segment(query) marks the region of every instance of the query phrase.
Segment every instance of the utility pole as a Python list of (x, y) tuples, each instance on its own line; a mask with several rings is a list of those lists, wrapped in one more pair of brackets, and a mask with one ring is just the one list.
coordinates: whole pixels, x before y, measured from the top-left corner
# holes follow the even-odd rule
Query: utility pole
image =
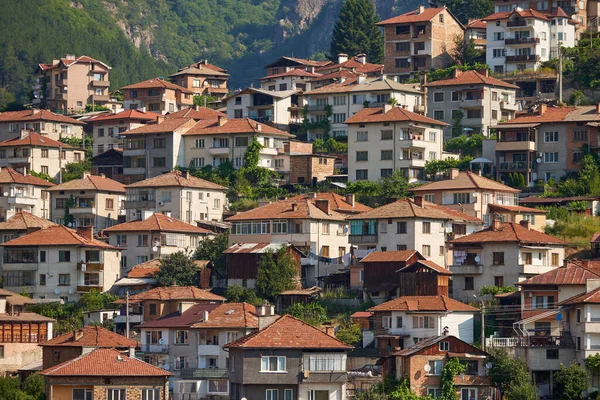
[(59, 184), (63, 183), (62, 182), (62, 175), (63, 177), (62, 168), (62, 145), (59, 145)]
[(129, 338), (130, 332), (130, 328), (129, 309), (129, 290), (127, 290), (126, 295), (126, 337)]
[(559, 103), (562, 103), (563, 99), (563, 66), (561, 42), (559, 42), (558, 49), (558, 71), (559, 77), (558, 75), (559, 81)]
[(484, 352), (485, 350), (485, 304), (483, 300), (481, 300), (481, 319), (482, 317), (481, 326), (481, 347)]

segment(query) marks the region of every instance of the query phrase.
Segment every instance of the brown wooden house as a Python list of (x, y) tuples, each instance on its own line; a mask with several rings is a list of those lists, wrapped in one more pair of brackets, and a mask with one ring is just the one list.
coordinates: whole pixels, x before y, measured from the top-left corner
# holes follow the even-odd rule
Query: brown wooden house
[(385, 301), (397, 296), (398, 282), (397, 271), (420, 260), (426, 260), (417, 250), (402, 250), (397, 251), (373, 252), (364, 257), (361, 261), (364, 267), (363, 277), (364, 281), (364, 288), (375, 302)]
[(449, 295), (449, 279), (452, 274), (448, 269), (444, 268), (429, 260), (419, 260), (396, 271), (399, 278), (399, 296), (428, 296)]

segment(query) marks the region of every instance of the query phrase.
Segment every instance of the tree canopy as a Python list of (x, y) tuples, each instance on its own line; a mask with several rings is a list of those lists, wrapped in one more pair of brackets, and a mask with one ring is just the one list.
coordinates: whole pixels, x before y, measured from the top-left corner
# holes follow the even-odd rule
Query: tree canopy
[(560, 400), (569, 400), (581, 398), (582, 392), (588, 389), (588, 372), (574, 361), (567, 366), (561, 364), (560, 370), (555, 372), (553, 377), (559, 386)]
[(441, 7), (445, 5), (459, 21), (465, 24), (471, 19), (475, 18), (476, 19), (486, 17), (494, 12), (493, 2), (490, 0), (471, 0), (467, 1), (461, 0), (429, 0), (429, 5), (432, 7)]
[(182, 251), (179, 251), (160, 259), (160, 268), (155, 277), (159, 286), (170, 286), (175, 284), (179, 286), (199, 286), (199, 272), (193, 258)]
[(476, 48), (475, 44), (474, 39), (465, 40), (464, 35), (456, 35), (453, 40), (455, 47), (452, 51), (451, 55), (455, 62), (460, 65), (472, 65), (478, 63), (485, 63), (485, 50), (481, 50)]
[(214, 238), (207, 238), (201, 241), (196, 251), (196, 259), (212, 261), (214, 269), (224, 277), (226, 273), (225, 256), (223, 252), (228, 248), (228, 233), (226, 232), (215, 236)]
[[(521, 359), (513, 358), (505, 350), (498, 350), (493, 355), (491, 362), (492, 366), (489, 370), (488, 373), (493, 382), (503, 394), (508, 394), (512, 392), (524, 393), (528, 393), (532, 390), (524, 387), (526, 385), (532, 386), (530, 377), (525, 364)], [(526, 400), (536, 400), (525, 397), (519, 397), (519, 399)], [(535, 394), (535, 388), (533, 390)]]
[(294, 289), (297, 285), (297, 268), (293, 259), (288, 252), (287, 247), (282, 246), (276, 251), (270, 250), (262, 254), (258, 265), (258, 269), (256, 287), (256, 291), (258, 296), (272, 302), (274, 302), (276, 296), (286, 290)]

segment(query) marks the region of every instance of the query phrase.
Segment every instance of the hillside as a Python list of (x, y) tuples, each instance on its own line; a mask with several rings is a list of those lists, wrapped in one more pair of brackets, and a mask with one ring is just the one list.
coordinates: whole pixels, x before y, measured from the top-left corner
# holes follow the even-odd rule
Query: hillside
[[(341, 6), (341, 0), (78, 0), (32, 0), (26, 1), (0, 0), (0, 83), (0, 87), (17, 96), (17, 100), (26, 101), (32, 73), (39, 62), (49, 62), (66, 54), (84, 54), (105, 61), (114, 68), (111, 74), (111, 90), (128, 83), (156, 76), (165, 76), (183, 66), (204, 58), (229, 70), (232, 75), (230, 88), (245, 87), (264, 74), (263, 66), (281, 54), (307, 57), (319, 51), (328, 50), (331, 32)], [(413, 9), (422, 2), (417, 0), (375, 0), (378, 12), (384, 18)], [(0, 90), (0, 106), (4, 94)]]

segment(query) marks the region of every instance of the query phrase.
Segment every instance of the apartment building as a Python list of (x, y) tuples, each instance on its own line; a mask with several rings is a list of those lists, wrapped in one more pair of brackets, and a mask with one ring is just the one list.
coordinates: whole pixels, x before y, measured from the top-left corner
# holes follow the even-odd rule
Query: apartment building
[(185, 88), (193, 92), (197, 95), (217, 97), (219, 100), (228, 94), (227, 82), (230, 75), (224, 69), (211, 64), (206, 60), (202, 60), (183, 68), (180, 68), (178, 72), (169, 76), (172, 83)]
[(567, 14), (560, 8), (548, 13), (544, 13), (531, 9), (517, 8), (511, 11), (493, 14), (483, 19), (486, 23), (487, 46), (486, 51), (486, 62), (495, 74), (512, 73), (522, 71), (534, 71), (538, 69), (542, 62), (558, 58), (558, 48), (563, 47), (573, 47), (575, 43), (575, 27)]
[(281, 129), (286, 129), (291, 123), (302, 123), (301, 107), (299, 90), (291, 89), (274, 91), (255, 88), (247, 88), (237, 92), (223, 100), (227, 106), (227, 118), (232, 119), (249, 118), (258, 122), (267, 122), (272, 124)]
[[(475, 217), (484, 221), (484, 225), (488, 226), (491, 222), (493, 213), (488, 206), (492, 204), (508, 206), (518, 206), (518, 190), (468, 171), (460, 171), (456, 169), (451, 169), (449, 178), (429, 183), (412, 189), (416, 196), (423, 196), (425, 200)], [(526, 214), (523, 219), (531, 219)]]
[(487, 43), (487, 22), (480, 19), (469, 19), (468, 23), (465, 27), (465, 32), (464, 37), (467, 42), (473, 41), (476, 49), (481, 50), (485, 50)]
[(364, 75), (368, 77), (379, 77), (383, 76), (384, 65), (371, 63), (367, 62), (367, 55), (362, 53), (349, 58), (347, 54), (341, 53), (337, 55), (337, 63), (330, 63), (316, 68), (315, 71), (320, 74), (325, 75), (340, 71), (346, 71), (351, 72), (356, 75)]
[(471, 300), (479, 288), (485, 286), (512, 286), (523, 280), (536, 275), (547, 272), (562, 265), (568, 243), (562, 240), (528, 228), (527, 220), (520, 223), (502, 223), (499, 219), (495, 219), (490, 227), (475, 233), (451, 240), (447, 242), (450, 249), (448, 263), (453, 274), (453, 298), (464, 301)]
[(140, 127), (157, 120), (156, 114), (131, 109), (115, 113), (103, 114), (90, 118), (87, 122), (92, 126), (93, 148), (93, 157), (115, 148), (123, 149), (123, 141), (121, 133)]
[(260, 78), (260, 85), (261, 89), (272, 91), (280, 91), (291, 90), (304, 91), (312, 89), (311, 82), (313, 78), (318, 78), (323, 75), (319, 73), (309, 72), (303, 69), (291, 69), (288, 71), (282, 72), (272, 75), (270, 75)]
[(348, 218), (350, 225), (350, 233), (349, 240), (351, 245), (359, 250), (376, 249), (383, 252), (390, 250), (405, 250), (416, 249), (427, 259), (432, 261), (441, 266), (445, 266), (446, 252), (445, 242), (448, 238), (471, 234), (481, 229), (483, 222), (477, 218), (455, 210), (424, 201), (423, 197), (418, 196), (413, 199), (402, 199)]
[(395, 170), (401, 170), (411, 183), (424, 178), (423, 171), (427, 161), (444, 159), (448, 156), (443, 151), (443, 128), (448, 125), (400, 107), (394, 107), (387, 103), (380, 107), (363, 109), (345, 121), (348, 126), (348, 152), (350, 160), (348, 171), (348, 178), (349, 182), (364, 180), (375, 180), (392, 175)]
[(86, 105), (103, 105), (110, 101), (109, 87), (110, 87), (109, 75), (111, 67), (101, 61), (85, 56), (77, 56), (67, 54), (64, 58), (53, 60), (51, 64), (39, 64), (35, 76), (33, 87), (33, 99), (32, 104), (41, 108), (46, 108), (56, 112), (65, 113), (73, 113), (85, 111)]
[(27, 174), (32, 171), (47, 174), (56, 181), (60, 181), (61, 173), (67, 163), (83, 161), (85, 154), (83, 150), (73, 147), (69, 145), (29, 131), (21, 131), (20, 136), (0, 142), (0, 167), (7, 167), (15, 170), (22, 174)]
[[(222, 112), (212, 109), (196, 105), (192, 107), (184, 108), (179, 111), (165, 115), (165, 119), (177, 118), (182, 119), (193, 119), (197, 121), (218, 119), (220, 117), (224, 117), (227, 115)], [(159, 118), (159, 122), (161, 122)]]
[(170, 172), (126, 186), (126, 198), (125, 205), (127, 221), (145, 219), (155, 213), (161, 213), (193, 225), (198, 221), (221, 221), (227, 200), (226, 196), (227, 188), (193, 176), (189, 172), (183, 173), (179, 171), (170, 171)]
[[(496, 125), (501, 121), (507, 121), (513, 119), (519, 107), (516, 100), (516, 91), (518, 87), (489, 76), (487, 69), (481, 71), (463, 71), (455, 69), (453, 78), (427, 83), (427, 116), (434, 119), (448, 124), (444, 130), (444, 138), (448, 139), (462, 135), (481, 134), (489, 136), (491, 127)], [(460, 117), (460, 132), (453, 126)]]
[[(285, 315), (277, 319), (270, 325), (224, 346), (229, 352), (229, 379), (230, 385), (229, 398), (233, 400), (266, 398), (271, 400), (278, 399), (334, 399), (346, 400), (346, 384), (347, 380), (346, 365), (347, 353), (351, 347), (326, 333), (291, 316)], [(290, 335), (292, 331), (294, 336), (293, 340), (282, 340)]]
[(125, 86), (121, 88), (124, 97), (123, 102), (123, 108), (127, 110), (134, 109), (142, 109), (145, 111), (161, 114), (172, 113), (193, 105), (193, 101), (194, 91), (159, 78), (153, 78), (148, 80)]
[(83, 294), (91, 290), (108, 291), (118, 278), (120, 271), (121, 254), (118, 248), (94, 239), (92, 227), (79, 228), (75, 231), (60, 224), (36, 231), (3, 243), (3, 254), (2, 275), (5, 288), (20, 291), (25, 290), (35, 299), (60, 299), (64, 301), (76, 301)]
[(16, 213), (5, 221), (0, 222), (0, 231), (1, 243), (3, 243), (37, 230), (49, 228), (49, 227), (57, 225), (46, 219), (38, 217), (28, 212), (21, 211)]
[(328, 125), (329, 131), (319, 127), (310, 128), (307, 132), (307, 139), (310, 140), (327, 138), (329, 134), (334, 137), (341, 136), (347, 136), (349, 128), (346, 120), (367, 106), (377, 108), (389, 103), (393, 99), (397, 105), (414, 112), (423, 114), (425, 110), (424, 101), (424, 93), (414, 85), (400, 84), (383, 76), (378, 78), (368, 78), (360, 74), (355, 80), (351, 81), (342, 80), (338, 83), (332, 84), (304, 93), (304, 97), (306, 104), (306, 119), (313, 124), (330, 120)]
[(113, 179), (123, 184), (128, 183), (123, 174), (123, 148), (113, 148), (95, 156), (90, 159), (92, 167), (92, 175), (98, 176), (103, 175), (109, 179)]
[(81, 139), (83, 136), (83, 127), (85, 123), (72, 118), (45, 110), (31, 109), (32, 110), (13, 111), (0, 113), (0, 140), (6, 140), (11, 139), (18, 135), (23, 131), (31, 131), (54, 140), (58, 140), (62, 138), (69, 138), (73, 137)]
[(303, 70), (312, 73), (316, 72), (316, 69), (332, 64), (332, 61), (317, 61), (285, 56), (280, 57), (280, 58), (264, 67), (267, 71), (267, 76), (275, 75), (294, 70)]
[[(123, 184), (103, 176), (94, 176), (84, 172), (83, 178), (72, 180), (48, 189), (50, 196), (51, 208), (50, 219), (59, 224), (64, 224), (65, 210), (68, 206), (68, 211), (75, 221), (73, 228), (79, 227), (92, 226), (95, 233), (125, 220), (125, 211), (124, 207), (125, 195), (125, 188)], [(72, 201), (74, 205), (68, 205)]]
[(50, 202), (48, 189), (55, 185), (43, 179), (35, 177), (31, 175), (24, 175), (9, 167), (0, 167), (0, 222), (4, 222), (21, 212), (26, 212), (42, 218), (50, 218)]
[(384, 71), (386, 75), (392, 76), (397, 80), (402, 81), (433, 69), (442, 69), (448, 67), (454, 63), (451, 55), (454, 49), (454, 39), (458, 36), (462, 37), (464, 33), (464, 27), (450, 12), (447, 8), (426, 8), (421, 5), (418, 9), (377, 23), (377, 25), (383, 27), (385, 44), (384, 51)]

